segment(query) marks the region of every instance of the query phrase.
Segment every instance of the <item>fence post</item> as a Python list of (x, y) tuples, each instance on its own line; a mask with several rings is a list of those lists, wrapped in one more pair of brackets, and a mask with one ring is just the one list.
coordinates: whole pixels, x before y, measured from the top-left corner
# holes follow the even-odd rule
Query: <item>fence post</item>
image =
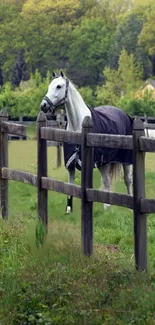
[(88, 133), (93, 131), (93, 125), (92, 121), (90, 117), (86, 116), (83, 121), (82, 126), (82, 135), (81, 152), (82, 160), (81, 181), (82, 196), (81, 207), (81, 214), (82, 212), (81, 219), (81, 225), (82, 241), (82, 245), (84, 254), (88, 256), (92, 255), (93, 251), (93, 202), (88, 202), (87, 200), (86, 193), (86, 189), (88, 188), (92, 188), (93, 180), (93, 154), (94, 150), (93, 147), (87, 147), (86, 142)]
[(59, 142), (57, 142), (57, 168), (61, 167), (61, 143)]
[(41, 178), (43, 177), (47, 177), (47, 144), (45, 139), (41, 139), (41, 127), (45, 127), (47, 122), (46, 116), (41, 110), (37, 118), (37, 168), (38, 168), (37, 172), (38, 200), (38, 215), (45, 227), (47, 232), (48, 222), (48, 192), (47, 190), (42, 188), (41, 183)]
[[(8, 167), (8, 134), (3, 132), (2, 133), (2, 128), (0, 124), (0, 203), (2, 218), (6, 220), (8, 219), (8, 180), (2, 178), (2, 168), (4, 167)], [(8, 121), (8, 113), (4, 110), (3, 109), (0, 113), (0, 122), (3, 121)]]
[(146, 218), (146, 214), (141, 213), (140, 206), (140, 200), (145, 197), (145, 153), (140, 151), (139, 146), (139, 136), (145, 136), (144, 127), (143, 122), (139, 119), (135, 119), (133, 126), (133, 181), (134, 203), (134, 230), (135, 244), (134, 242), (135, 248), (135, 261), (137, 270), (147, 270), (147, 243)]
[[(19, 119), (20, 124), (24, 123), (23, 122), (23, 116), (20, 116)], [(23, 140), (23, 136), (20, 136), (20, 140)]]

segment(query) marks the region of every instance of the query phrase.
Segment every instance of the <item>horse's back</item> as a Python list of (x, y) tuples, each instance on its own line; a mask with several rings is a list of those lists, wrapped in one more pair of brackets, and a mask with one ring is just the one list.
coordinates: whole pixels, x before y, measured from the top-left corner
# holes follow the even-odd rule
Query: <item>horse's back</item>
[(95, 109), (90, 109), (91, 111), (94, 128), (94, 132), (99, 133), (115, 134), (126, 135), (131, 135), (132, 133), (132, 127), (133, 121), (131, 117), (122, 110), (121, 109), (114, 106), (110, 106), (106, 105), (108, 106), (100, 106), (93, 108)]

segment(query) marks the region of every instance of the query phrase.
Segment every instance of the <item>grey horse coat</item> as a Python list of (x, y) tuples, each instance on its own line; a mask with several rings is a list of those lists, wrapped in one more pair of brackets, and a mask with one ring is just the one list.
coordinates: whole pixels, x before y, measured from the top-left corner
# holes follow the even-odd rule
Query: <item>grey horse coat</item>
[[(95, 108), (90, 108), (93, 124), (93, 133), (111, 134), (122, 135), (132, 135), (132, 126), (133, 122), (132, 118), (120, 109), (113, 106), (103, 106)], [(132, 150), (117, 149), (109, 148), (102, 148), (94, 147), (94, 167), (99, 167), (105, 164), (111, 163), (132, 164)], [(64, 143), (64, 155), (65, 165), (68, 170), (76, 168), (81, 170), (81, 151), (80, 147), (73, 144)]]

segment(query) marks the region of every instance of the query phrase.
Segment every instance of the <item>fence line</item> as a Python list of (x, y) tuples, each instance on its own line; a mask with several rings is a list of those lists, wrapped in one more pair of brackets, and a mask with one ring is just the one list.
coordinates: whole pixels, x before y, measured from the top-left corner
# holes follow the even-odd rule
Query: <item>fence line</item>
[[(14, 180), (30, 184), (37, 187), (38, 195), (38, 214), (47, 230), (48, 226), (48, 190), (56, 191), (68, 195), (81, 198), (81, 228), (82, 246), (84, 254), (90, 256), (93, 252), (93, 202), (104, 202), (133, 209), (134, 217), (134, 235), (135, 265), (137, 270), (147, 270), (147, 237), (146, 214), (155, 213), (155, 200), (145, 198), (145, 152), (155, 152), (155, 139), (150, 139), (144, 136), (144, 123), (139, 119), (135, 119), (133, 127), (133, 136), (125, 136), (101, 134), (92, 134), (92, 122), (90, 118), (86, 117), (83, 122), (82, 129), (82, 133), (71, 132), (60, 129), (49, 128), (47, 125), (47, 119), (43, 112), (40, 112), (37, 119), (37, 146), (38, 150), (37, 159), (37, 175), (26, 172), (9, 169), (8, 164), (8, 133), (11, 129), (16, 134), (25, 135), (26, 130), (23, 125), (19, 130), (19, 125), (14, 123), (8, 123), (6, 114), (0, 111), (0, 130), (1, 134), (0, 141), (0, 183), (2, 218), (8, 219), (8, 180)], [(93, 169), (93, 151), (95, 146), (112, 148), (133, 149), (133, 196), (126, 194), (92, 189)], [(70, 184), (47, 177), (47, 140), (81, 144), (82, 159), (81, 186)]]

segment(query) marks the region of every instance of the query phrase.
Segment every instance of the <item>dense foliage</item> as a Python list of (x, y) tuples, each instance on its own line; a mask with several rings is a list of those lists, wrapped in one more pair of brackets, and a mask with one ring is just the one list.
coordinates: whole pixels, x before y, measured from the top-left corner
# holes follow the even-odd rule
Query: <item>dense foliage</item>
[[(154, 25), (155, 13), (155, 5), (153, 1), (110, 0), (60, 0), (56, 1), (52, 0), (9, 0), (5, 1), (0, 0), (0, 15), (1, 19), (0, 30), (0, 107), (6, 106), (11, 114), (36, 114), (40, 100), (46, 91), (50, 73), (55, 69), (64, 69), (68, 75), (78, 87), (89, 105), (93, 105), (109, 103), (118, 105), (122, 95), (128, 98), (132, 96), (134, 101), (133, 93), (146, 79), (155, 77), (155, 29)], [(40, 81), (36, 83), (36, 73), (39, 77)], [(144, 113), (143, 107), (140, 113)], [(148, 113), (154, 114), (154, 110)]]

